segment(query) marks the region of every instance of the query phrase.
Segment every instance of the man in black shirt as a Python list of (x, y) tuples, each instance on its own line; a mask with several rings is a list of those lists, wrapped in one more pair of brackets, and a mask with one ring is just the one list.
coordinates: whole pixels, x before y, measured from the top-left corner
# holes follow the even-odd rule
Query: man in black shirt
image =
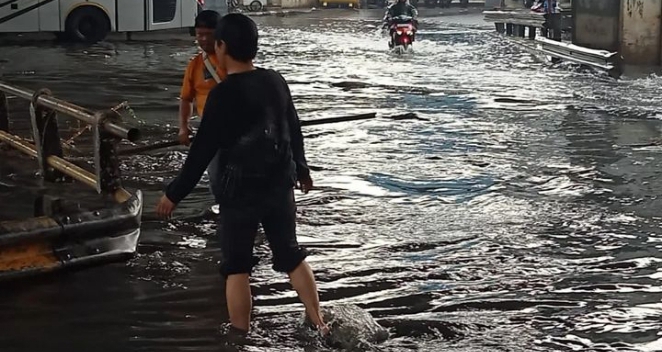
[(273, 270), (287, 273), (305, 308), (310, 321), (324, 334), (329, 332), (320, 312), (319, 298), (313, 272), (305, 260), (307, 253), (298, 245), (295, 227), (296, 208), (293, 190), (296, 185), (306, 194), (313, 186), (306, 160), (300, 124), (287, 83), (281, 75), (275, 71), (253, 67), (253, 61), (257, 52), (258, 34), (256, 25), (249, 17), (237, 13), (224, 16), (215, 31), (216, 54), (221, 67), (227, 70), (228, 77), (211, 90), (205, 104), (200, 126), (183, 167), (176, 179), (169, 184), (157, 207), (157, 214), (168, 219), (177, 204), (189, 194), (196, 185), (215, 154), (220, 150), (220, 155), (216, 158), (218, 173), (212, 181), (214, 195), (221, 209), (218, 230), (222, 255), (221, 272), (226, 279), (226, 295), (231, 324), (235, 331), (248, 332), (250, 324), (251, 301), (249, 276), (258, 259), (252, 254), (257, 227), (261, 223), (273, 254)]

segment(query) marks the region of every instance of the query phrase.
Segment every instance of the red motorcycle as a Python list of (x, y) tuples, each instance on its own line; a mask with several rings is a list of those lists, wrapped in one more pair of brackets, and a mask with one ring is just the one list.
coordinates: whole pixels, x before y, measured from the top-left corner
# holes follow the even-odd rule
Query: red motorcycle
[(414, 19), (409, 16), (398, 16), (390, 19), (389, 24), (389, 31), (391, 39), (388, 47), (392, 49), (399, 46), (406, 50), (411, 46), (415, 39), (416, 28)]

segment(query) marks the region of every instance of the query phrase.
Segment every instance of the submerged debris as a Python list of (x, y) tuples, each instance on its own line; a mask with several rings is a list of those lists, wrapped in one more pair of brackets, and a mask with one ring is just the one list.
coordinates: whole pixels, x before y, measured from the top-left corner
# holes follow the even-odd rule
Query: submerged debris
[[(330, 347), (338, 348), (347, 351), (366, 351), (373, 350), (372, 344), (376, 344), (381, 343), (387, 340), (389, 336), (388, 330), (380, 325), (367, 311), (355, 305), (348, 304), (346, 305), (336, 305), (323, 307), (322, 311), (325, 321), (330, 326), (330, 334), (325, 337), (323, 342)], [(309, 339), (319, 337), (318, 333), (313, 333), (312, 324), (304, 313), (302, 328), (306, 332), (304, 337)]]

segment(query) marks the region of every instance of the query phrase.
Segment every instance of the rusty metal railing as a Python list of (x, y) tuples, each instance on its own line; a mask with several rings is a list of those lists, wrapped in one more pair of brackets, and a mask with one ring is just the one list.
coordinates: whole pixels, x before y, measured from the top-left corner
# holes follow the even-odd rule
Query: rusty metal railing
[[(99, 193), (110, 194), (117, 202), (122, 203), (130, 198), (131, 194), (124, 189), (121, 184), (118, 153), (119, 142), (124, 139), (134, 142), (141, 138), (140, 130), (123, 125), (121, 115), (112, 109), (101, 111), (93, 111), (54, 97), (48, 89), (41, 89), (34, 92), (23, 88), (0, 82), (0, 142), (4, 142), (29, 156), (37, 158), (43, 177), (46, 181), (52, 182), (65, 178), (72, 178), (95, 189)], [(57, 117), (58, 113), (69, 116), (89, 125), (92, 131), (94, 140), (94, 174), (64, 159), (61, 141), (59, 134)], [(9, 120), (8, 95), (15, 96), (29, 101), (32, 132), (34, 144), (18, 136), (11, 134), (9, 130)]]
[[(140, 130), (125, 126), (116, 108), (103, 111), (93, 111), (53, 97), (49, 90), (43, 89), (33, 92), (23, 88), (0, 82), (0, 144), (4, 143), (29, 156), (37, 159), (42, 177), (48, 182), (76, 180), (102, 194), (111, 196), (118, 204), (97, 209), (68, 209), (66, 200), (44, 194), (35, 199), (34, 218), (0, 221), (0, 281), (43, 273), (71, 266), (111, 261), (136, 254), (139, 239), (143, 204), (142, 192), (137, 189), (133, 195), (122, 187), (118, 146), (123, 139), (134, 142), (140, 138)], [(87, 125), (71, 139), (88, 129), (93, 132), (94, 173), (63, 159), (63, 146), (68, 143), (60, 138), (58, 127), (58, 114), (72, 117)], [(8, 95), (28, 100), (33, 142), (9, 132), (10, 127)]]

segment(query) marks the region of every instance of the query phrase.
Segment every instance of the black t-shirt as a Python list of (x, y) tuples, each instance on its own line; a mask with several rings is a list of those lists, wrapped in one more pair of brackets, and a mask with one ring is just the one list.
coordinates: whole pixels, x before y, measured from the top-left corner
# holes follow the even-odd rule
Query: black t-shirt
[[(173, 203), (178, 203), (188, 195), (198, 182), (212, 159), (220, 151), (220, 157), (216, 159), (218, 170), (225, 170), (228, 165), (241, 169), (246, 189), (252, 188), (251, 183), (267, 187), (292, 187), (294, 179), (300, 179), (309, 175), (309, 169), (306, 161), (299, 118), (293, 103), (289, 88), (283, 77), (277, 71), (257, 68), (255, 70), (228, 75), (226, 79), (211, 90), (207, 98), (200, 126), (183, 167), (178, 176), (166, 188), (166, 195)], [(216, 183), (223, 182), (217, 179), (210, 181), (216, 191)], [(219, 171), (218, 179), (224, 173)], [(220, 195), (215, 195), (218, 201)]]

